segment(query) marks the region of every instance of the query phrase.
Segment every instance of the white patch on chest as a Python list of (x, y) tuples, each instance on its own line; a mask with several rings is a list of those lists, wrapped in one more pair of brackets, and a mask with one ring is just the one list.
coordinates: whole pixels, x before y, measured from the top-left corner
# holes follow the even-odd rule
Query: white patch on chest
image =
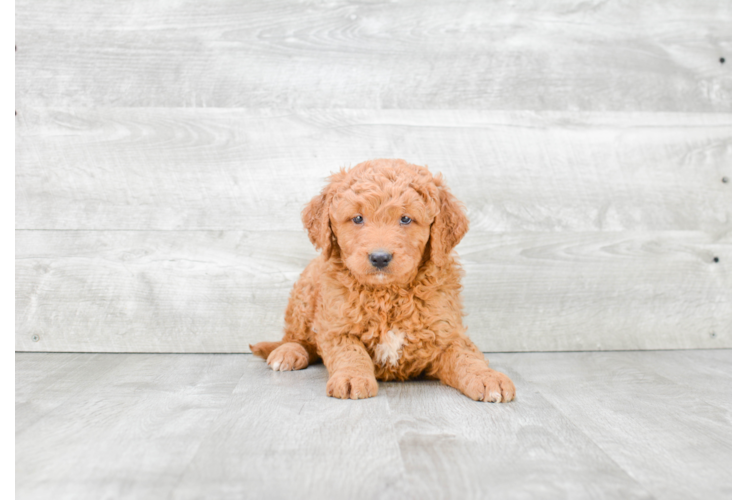
[(379, 340), (382, 342), (375, 347), (375, 362), (379, 365), (384, 367), (385, 365), (397, 366), (400, 355), (400, 351), (405, 341), (405, 333), (400, 331), (394, 331), (390, 330)]

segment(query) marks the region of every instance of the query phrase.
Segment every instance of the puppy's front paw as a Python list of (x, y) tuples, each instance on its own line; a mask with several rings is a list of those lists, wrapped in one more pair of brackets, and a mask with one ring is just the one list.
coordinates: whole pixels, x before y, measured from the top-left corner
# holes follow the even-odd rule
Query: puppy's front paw
[(467, 396), (476, 401), (493, 402), (508, 402), (514, 399), (515, 393), (515, 387), (512, 381), (505, 375), (490, 369), (476, 373), (468, 373), (462, 381), (462, 392)]
[(327, 395), (341, 399), (363, 399), (376, 396), (378, 391), (378, 383), (373, 375), (350, 372), (337, 372), (329, 378), (326, 389)]
[(309, 356), (304, 347), (297, 343), (293, 342), (288, 342), (278, 347), (271, 352), (267, 359), (267, 364), (275, 371), (301, 370), (307, 367), (309, 363)]

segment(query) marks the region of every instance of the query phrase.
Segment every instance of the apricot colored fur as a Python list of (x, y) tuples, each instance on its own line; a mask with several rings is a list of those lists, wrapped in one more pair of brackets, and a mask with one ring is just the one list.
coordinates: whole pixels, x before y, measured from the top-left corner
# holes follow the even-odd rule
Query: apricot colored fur
[[(452, 251), (468, 230), (468, 220), (461, 205), (450, 192), (439, 175), (433, 177), (426, 168), (398, 160), (372, 160), (332, 175), (327, 186), (304, 209), (302, 219), (312, 242), (322, 253), (309, 264), (293, 287), (285, 316), (285, 334), (281, 342), (263, 342), (249, 346), (253, 353), (264, 358), (273, 369), (282, 371), (306, 368), (309, 364), (322, 360), (328, 369), (327, 395), (340, 398), (361, 399), (377, 395), (377, 380), (403, 380), (419, 376), (435, 378), (459, 390), (472, 399), (489, 402), (512, 401), (515, 393), (514, 385), (508, 377), (489, 368), (486, 359), (467, 336), (462, 322), (461, 279), (462, 271)], [(392, 254), (392, 261), (383, 269), (374, 268), (368, 257), (372, 251), (386, 251)], [(412, 222), (403, 222), (402, 216), (408, 216)]]

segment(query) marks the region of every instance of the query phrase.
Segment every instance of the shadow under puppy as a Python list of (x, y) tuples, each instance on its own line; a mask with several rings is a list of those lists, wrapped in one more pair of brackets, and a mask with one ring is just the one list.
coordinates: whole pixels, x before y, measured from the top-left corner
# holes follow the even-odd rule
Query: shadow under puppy
[(475, 400), (490, 402), (509, 402), (515, 397), (515, 387), (507, 376), (489, 368), (484, 356), (466, 335), (462, 320), (461, 269), (452, 251), (468, 230), (468, 221), (462, 207), (443, 182), (441, 175), (433, 176), (426, 168), (398, 160), (380, 159), (366, 162), (331, 175), (329, 183), (303, 210), (302, 218), (310, 239), (321, 254), (308, 265), (293, 288), (285, 316), (285, 334), (281, 342), (263, 342), (249, 346), (253, 354), (266, 358), (273, 370), (297, 370), (322, 360), (328, 370), (327, 395), (339, 398), (361, 399), (376, 396), (378, 388), (377, 380), (404, 380), (422, 375), (439, 380)]

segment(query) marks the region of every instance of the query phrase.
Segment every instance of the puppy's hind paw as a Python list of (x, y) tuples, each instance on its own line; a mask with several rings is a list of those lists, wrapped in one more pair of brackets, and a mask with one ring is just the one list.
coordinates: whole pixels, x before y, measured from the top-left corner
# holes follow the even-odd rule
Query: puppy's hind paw
[(306, 368), (309, 363), (309, 356), (306, 350), (300, 344), (293, 342), (289, 342), (283, 344), (271, 352), (267, 359), (267, 364), (275, 371), (283, 371), (300, 370)]

